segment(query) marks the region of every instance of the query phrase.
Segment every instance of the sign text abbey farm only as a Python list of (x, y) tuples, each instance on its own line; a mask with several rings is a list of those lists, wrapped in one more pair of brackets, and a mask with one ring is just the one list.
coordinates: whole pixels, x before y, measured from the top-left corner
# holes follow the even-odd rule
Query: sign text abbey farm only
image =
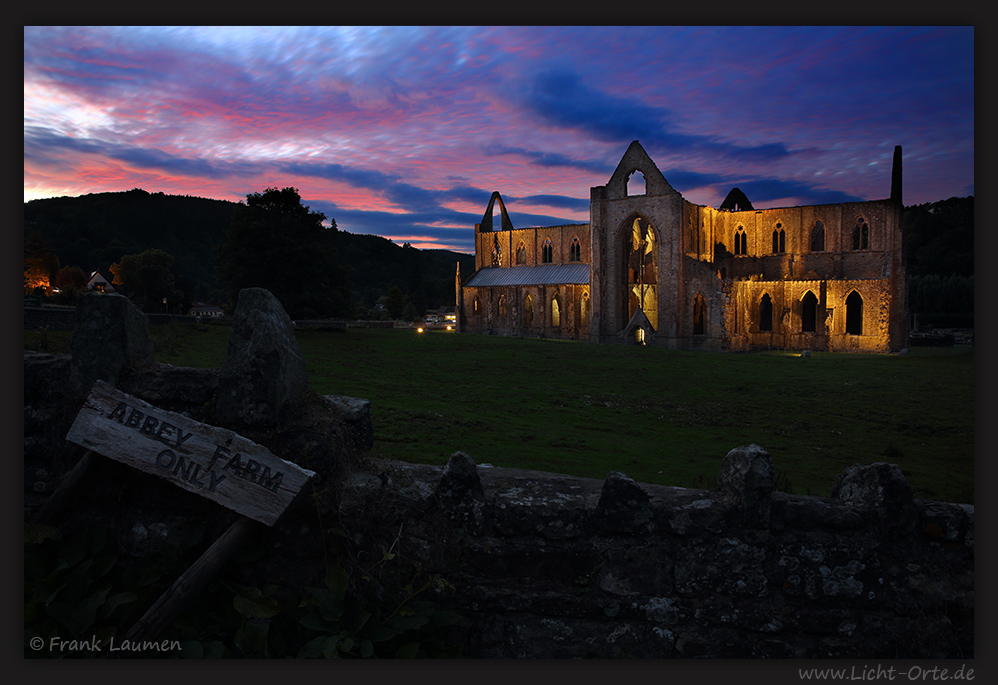
[(265, 448), (229, 430), (200, 423), (178, 414), (159, 409), (139, 399), (121, 392), (98, 380), (67, 435), (67, 440), (144, 472), (161, 477), (237, 512), (267, 525), (273, 525), (314, 473), (277, 457)]

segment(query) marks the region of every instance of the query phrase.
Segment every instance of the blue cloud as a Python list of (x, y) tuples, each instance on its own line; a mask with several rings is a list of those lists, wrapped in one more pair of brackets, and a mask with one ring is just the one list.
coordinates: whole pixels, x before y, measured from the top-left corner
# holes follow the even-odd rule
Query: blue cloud
[(576, 73), (562, 70), (544, 70), (536, 73), (531, 81), (527, 83), (522, 102), (543, 119), (560, 127), (584, 131), (591, 136), (605, 141), (624, 141), (636, 139), (648, 139), (660, 137), (668, 112), (664, 109), (643, 105), (639, 102), (614, 97), (590, 88), (584, 84)]
[(489, 156), (500, 156), (509, 155), (522, 157), (541, 167), (561, 167), (572, 168), (604, 174), (608, 176), (612, 173), (614, 166), (603, 160), (597, 161), (576, 159), (560, 153), (531, 150), (525, 148), (496, 145), (487, 145), (482, 147), (484, 153)]
[(509, 204), (514, 200), (521, 202), (532, 204), (538, 204), (561, 209), (567, 209), (577, 211), (588, 211), (590, 206), (590, 200), (557, 195), (533, 195), (516, 198), (512, 198), (506, 203)]
[(328, 180), (341, 181), (356, 187), (373, 188), (383, 188), (399, 182), (398, 177), (381, 172), (346, 166), (338, 164), (306, 162), (285, 162), (278, 165), (280, 170), (290, 174), (320, 178)]
[(739, 187), (757, 208), (765, 202), (786, 198), (800, 198), (804, 204), (828, 204), (863, 201), (863, 198), (840, 191), (824, 189), (797, 182), (770, 178), (764, 178), (737, 182), (726, 187), (719, 186), (720, 193), (723, 197), (734, 186)]
[(539, 71), (526, 86), (522, 105), (546, 121), (561, 128), (582, 131), (588, 136), (601, 140), (624, 143), (638, 139), (651, 154), (653, 149), (669, 152), (700, 152), (726, 156), (743, 161), (769, 161), (785, 157), (791, 153), (782, 142), (747, 147), (725, 142), (715, 137), (678, 133), (671, 123), (672, 113), (666, 108), (647, 105), (636, 99), (625, 99), (603, 93), (584, 84), (575, 72), (564, 70)]

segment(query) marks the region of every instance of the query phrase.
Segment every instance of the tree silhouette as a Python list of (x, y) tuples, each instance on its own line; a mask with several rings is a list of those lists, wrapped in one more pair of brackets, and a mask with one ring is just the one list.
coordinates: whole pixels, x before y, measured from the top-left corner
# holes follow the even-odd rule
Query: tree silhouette
[(420, 265), (420, 253), (408, 243), (404, 243), (402, 252), (404, 263), (408, 265), (407, 293), (407, 301), (412, 304), (417, 316), (422, 317), (427, 311), (426, 298)]
[(230, 308), (234, 308), (239, 291), (248, 287), (261, 287), (271, 291), (292, 318), (316, 316), (350, 316), (351, 312), (349, 283), (344, 269), (336, 264), (333, 241), (337, 231), (335, 219), (329, 228), (323, 225), (325, 215), (303, 206), (297, 188), (287, 187), (282, 189), (268, 188), (262, 193), (248, 194), (246, 203), (235, 206), (224, 244), (217, 248), (219, 276), (225, 282), (230, 300)]
[(406, 303), (403, 293), (398, 285), (393, 284), (389, 289), (385, 306), (387, 312), (391, 319), (397, 319), (402, 316)]
[(123, 256), (120, 261), (110, 266), (115, 286), (123, 286), (124, 291), (133, 302), (145, 311), (152, 312), (164, 311), (163, 299), (179, 304), (184, 294), (176, 288), (174, 275), (171, 269), (175, 258), (164, 250), (150, 249), (140, 253)]

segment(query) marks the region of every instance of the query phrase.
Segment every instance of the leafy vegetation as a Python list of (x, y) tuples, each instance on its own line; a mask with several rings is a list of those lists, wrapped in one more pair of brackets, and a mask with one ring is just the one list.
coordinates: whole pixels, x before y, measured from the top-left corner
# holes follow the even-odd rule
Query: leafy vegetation
[(974, 296), (974, 199), (972, 196), (906, 207), (903, 216), (903, 229), (906, 245), (906, 267), (909, 278), (909, 310), (919, 315), (919, 324), (929, 324), (938, 327), (973, 327)]
[(974, 196), (963, 198), (951, 198), (941, 201), (905, 207), (903, 217), (903, 230), (905, 234), (907, 253), (907, 267), (910, 274), (919, 275), (935, 274), (941, 276), (956, 274), (960, 276), (974, 276)]
[[(181, 533), (177, 547), (164, 547), (159, 556), (140, 560), (131, 565), (122, 565), (114, 555), (107, 552), (107, 530), (102, 524), (90, 524), (69, 534), (51, 525), (28, 526), (24, 535), (24, 657), (63, 658), (97, 658), (101, 653), (99, 649), (79, 650), (51, 649), (53, 637), (67, 641), (90, 640), (92, 644), (107, 645), (112, 637), (122, 637), (122, 626), (127, 627), (134, 623), (165, 589), (174, 574), (179, 574), (178, 561), (184, 553), (200, 542), (204, 524), (194, 523)], [(41, 650), (31, 641), (40, 639)]]
[[(423, 573), (418, 563), (403, 557), (393, 548), (365, 567), (352, 556), (342, 529), (329, 528), (328, 550), (333, 555), (323, 586), (302, 588), (269, 584), (261, 588), (234, 581), (237, 569), (230, 567), (210, 582), (194, 608), (180, 614), (155, 638), (158, 643), (178, 646), (172, 651), (129, 652), (128, 657), (237, 658), (402, 658), (459, 656), (459, 649), (443, 640), (443, 630), (457, 622), (459, 614), (438, 609), (427, 597), (431, 590), (447, 586), (440, 577)], [(184, 569), (178, 562), (203, 546), (203, 523), (191, 523), (174, 546), (164, 545), (160, 556), (124, 563), (105, 551), (108, 530), (96, 523), (69, 534), (54, 526), (30, 526), (25, 530), (24, 655), (28, 658), (98, 658), (109, 655), (114, 639), (120, 646), (125, 633)], [(252, 563), (252, 555), (242, 563)]]
[[(466, 335), (436, 331), (350, 329), (346, 332), (298, 331), (299, 344), (309, 366), (309, 383), (317, 392), (368, 398), (372, 403), (376, 454), (403, 461), (443, 464), (455, 450), (467, 451), (478, 464), (544, 470), (600, 479), (617, 469), (642, 482), (700, 488), (714, 479), (721, 459), (732, 447), (755, 442), (771, 452), (783, 488), (799, 494), (829, 495), (835, 476), (854, 463), (897, 462), (919, 498), (974, 502), (974, 356), (971, 348), (914, 348), (906, 355), (814, 353), (810, 358), (784, 352), (740, 354), (687, 352), (632, 346)], [(199, 331), (187, 327), (173, 354), (157, 353), (157, 360), (183, 366), (222, 366), (229, 330), (223, 326), (208, 326)], [(50, 331), (46, 343), (55, 352), (60, 340)]]

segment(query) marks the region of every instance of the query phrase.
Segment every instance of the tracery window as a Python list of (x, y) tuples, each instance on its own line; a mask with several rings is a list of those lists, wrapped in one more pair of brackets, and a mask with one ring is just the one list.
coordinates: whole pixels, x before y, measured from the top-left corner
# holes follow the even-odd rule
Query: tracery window
[(857, 225), (853, 228), (852, 237), (853, 249), (856, 250), (865, 249), (869, 249), (869, 227), (865, 219), (861, 217), (857, 220)]
[(517, 246), (516, 253), (516, 264), (521, 265), (526, 264), (526, 249), (524, 244), (521, 240)]
[(642, 310), (653, 328), (658, 328), (657, 267), (657, 240), (654, 230), (647, 220), (638, 216), (632, 222), (630, 231), (623, 233), (625, 262), (624, 266), (627, 280), (627, 320), (631, 318), (638, 309)]
[(569, 260), (574, 262), (581, 261), (581, 244), (578, 237), (574, 236), (570, 245), (570, 251)]
[(502, 251), (498, 236), (498, 234), (494, 236), (494, 241), (492, 253), (492, 266), (502, 266)]
[(772, 250), (774, 254), (786, 252), (786, 236), (785, 231), (782, 227), (781, 223), (777, 223), (773, 233), (773, 248)]
[(542, 250), (542, 263), (553, 263), (553, 246), (550, 239), (547, 239), (544, 244)]
[(735, 234), (734, 253), (736, 255), (743, 255), (747, 254), (747, 237), (743, 227), (739, 226)]

